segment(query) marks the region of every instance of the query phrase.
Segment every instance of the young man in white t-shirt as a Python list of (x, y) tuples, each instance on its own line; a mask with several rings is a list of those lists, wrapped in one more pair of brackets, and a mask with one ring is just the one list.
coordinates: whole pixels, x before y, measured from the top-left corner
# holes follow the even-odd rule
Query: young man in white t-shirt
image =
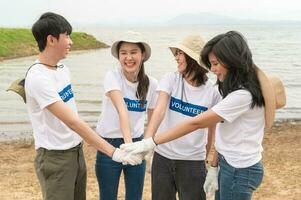
[(141, 159), (136, 156), (127, 155), (119, 149), (115, 148), (100, 137), (85, 123), (78, 116), (68, 68), (58, 61), (66, 57), (71, 47), (72, 43), (70, 36), (72, 28), (68, 21), (63, 17), (57, 14), (48, 12), (43, 14), (32, 27), (32, 32), (38, 44), (40, 52), (36, 61), (30, 68), (26, 76), (25, 85), (26, 96), (28, 113), (32, 124), (37, 154), (35, 160), (35, 168), (41, 187), (44, 200), (71, 200), (75, 199), (82, 200), (86, 199), (86, 167), (82, 147), (82, 139), (93, 146), (98, 150), (103, 152), (109, 156), (112, 156), (114, 161), (133, 164), (137, 164), (141, 163)]

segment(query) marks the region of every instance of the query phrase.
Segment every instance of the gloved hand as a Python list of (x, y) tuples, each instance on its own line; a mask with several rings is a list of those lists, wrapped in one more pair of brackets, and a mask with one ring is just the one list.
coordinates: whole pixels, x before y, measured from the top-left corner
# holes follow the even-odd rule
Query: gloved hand
[(214, 195), (216, 190), (218, 190), (218, 167), (209, 167), (208, 170), (206, 177), (206, 179), (203, 187), (205, 192), (208, 198), (209, 197)]
[(133, 154), (129, 152), (125, 152), (125, 151), (118, 148), (117, 147), (113, 154), (112, 159), (113, 160), (117, 162), (119, 162), (125, 165), (128, 164), (133, 165), (137, 165), (142, 163), (143, 156)]
[(131, 152), (133, 154), (140, 154), (144, 156), (148, 153), (152, 151), (155, 147), (156, 145), (152, 137), (149, 138), (145, 139), (144, 139), (140, 141), (132, 143), (123, 144), (119, 147), (123, 150), (127, 152)]
[(151, 150), (149, 151), (143, 155), (144, 159), (148, 161), (148, 160), (152, 160), (153, 154), (154, 154), (154, 150)]

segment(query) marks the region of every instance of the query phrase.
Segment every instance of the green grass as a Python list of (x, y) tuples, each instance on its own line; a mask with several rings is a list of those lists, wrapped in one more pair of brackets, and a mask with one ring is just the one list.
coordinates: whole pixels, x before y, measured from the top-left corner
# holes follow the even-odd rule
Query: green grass
[[(34, 55), (38, 53), (38, 48), (36, 43), (33, 37), (30, 29), (0, 28), (0, 60), (27, 56)], [(73, 43), (72, 50), (84, 50), (89, 49), (106, 48), (109, 46), (104, 43), (97, 41), (95, 37), (82, 32), (73, 32), (71, 36)]]
[(71, 34), (71, 38), (73, 42), (72, 49), (73, 50), (78, 50), (93, 49), (102, 48), (106, 48), (110, 47), (106, 44), (98, 41), (93, 36), (86, 33), (80, 32), (74, 32)]

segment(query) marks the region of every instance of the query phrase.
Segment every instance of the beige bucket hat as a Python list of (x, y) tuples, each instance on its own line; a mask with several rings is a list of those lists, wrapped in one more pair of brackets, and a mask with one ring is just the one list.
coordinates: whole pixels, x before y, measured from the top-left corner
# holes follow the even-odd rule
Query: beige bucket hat
[(145, 57), (144, 61), (146, 61), (150, 58), (151, 54), (151, 49), (149, 44), (145, 42), (143, 41), (145, 41), (142, 37), (141, 33), (133, 31), (128, 31), (124, 33), (120, 36), (120, 39), (114, 42), (111, 47), (111, 53), (114, 57), (118, 59), (118, 56), (117, 47), (120, 42), (138, 43), (144, 44), (143, 45), (145, 49)]
[(176, 55), (176, 50), (179, 49), (186, 53), (189, 56), (193, 59), (202, 67), (207, 71), (209, 70), (205, 68), (203, 63), (201, 63), (200, 59), (200, 55), (205, 43), (204, 39), (198, 35), (188, 35), (181, 43), (174, 45), (172, 45), (169, 47), (175, 57)]
[(257, 67), (257, 77), (258, 77), (261, 89), (265, 103), (265, 127), (269, 129), (270, 128), (272, 127), (275, 117), (276, 108), (277, 109), (279, 109), (285, 106), (286, 102), (286, 98), (285, 89), (283, 84), (279, 77), (273, 75), (271, 76), (267, 76), (261, 69)]

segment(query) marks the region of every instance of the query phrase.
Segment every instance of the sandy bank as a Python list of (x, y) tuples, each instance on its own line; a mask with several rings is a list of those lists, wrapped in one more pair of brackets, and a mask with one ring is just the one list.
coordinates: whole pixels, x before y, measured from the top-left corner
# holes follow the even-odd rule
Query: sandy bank
[[(274, 126), (272, 130), (268, 131), (265, 135), (264, 142), (264, 156), (265, 174), (263, 183), (259, 189), (257, 190), (253, 199), (260, 200), (295, 200), (300, 199), (301, 193), (301, 123), (282, 123)], [(36, 200), (41, 199), (41, 192), (34, 172), (33, 163), (35, 155), (34, 147), (31, 140), (22, 140), (8, 143), (0, 143), (0, 158), (1, 162), (0, 169), (0, 200), (7, 200), (18, 199), (27, 200)], [(89, 144), (84, 146), (88, 170), (87, 200), (98, 200), (98, 187), (94, 171), (95, 151)], [(150, 175), (147, 171), (146, 176), (144, 192), (144, 200), (150, 200)], [(119, 199), (124, 199), (124, 186), (122, 182), (119, 192)]]

